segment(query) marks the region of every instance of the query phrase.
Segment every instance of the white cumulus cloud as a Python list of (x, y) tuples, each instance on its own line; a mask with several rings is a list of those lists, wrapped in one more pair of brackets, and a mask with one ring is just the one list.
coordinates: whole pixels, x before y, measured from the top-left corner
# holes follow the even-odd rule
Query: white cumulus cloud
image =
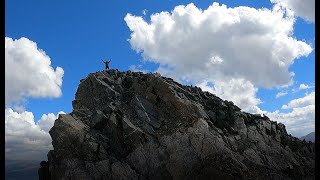
[(19, 39), (14, 40), (9, 37), (5, 37), (5, 98), (6, 104), (10, 104), (14, 102), (24, 101), (23, 100), (28, 97), (33, 97), (37, 98), (42, 97), (60, 97), (62, 93), (61, 90), (62, 83), (62, 79), (64, 72), (62, 68), (57, 66), (55, 71), (51, 65), (51, 61), (49, 56), (41, 49), (39, 49), (36, 43), (28, 39), (23, 37)]
[(53, 149), (51, 142), (51, 138), (48, 132), (51, 127), (52, 127), (54, 122), (57, 118), (58, 114), (65, 114), (61, 110), (56, 116), (52, 113), (46, 115), (44, 114), (39, 121), (35, 124), (33, 112), (24, 111), (19, 113), (14, 111), (10, 108), (5, 108), (5, 144), (6, 160), (17, 160), (21, 161), (26, 160), (46, 160), (46, 155), (50, 149)]
[(264, 110), (262, 110), (257, 106), (252, 106), (249, 108), (252, 114), (253, 113), (260, 114), (264, 114), (268, 116), (272, 121), (275, 121), (283, 123), (286, 127), (287, 132), (292, 135), (299, 138), (300, 137), (311, 132), (315, 132), (315, 92), (311, 92), (313, 93), (307, 94), (301, 98), (295, 99), (290, 101), (288, 104), (284, 105), (282, 109), (287, 109), (291, 111), (287, 112), (281, 112), (277, 110), (273, 112), (269, 112)]
[(243, 111), (250, 112), (250, 107), (252, 107), (257, 105), (262, 102), (261, 101), (260, 99), (256, 97), (256, 93), (258, 89), (254, 87), (254, 86), (251, 82), (244, 79), (232, 79), (228, 81), (215, 81), (213, 87), (210, 87), (206, 81), (202, 82), (196, 86), (199, 86), (202, 90), (210, 92), (225, 100), (232, 100), (234, 104), (235, 104), (240, 107)]
[(130, 14), (127, 14), (124, 19), (132, 33), (129, 41), (133, 49), (141, 53), (145, 60), (160, 64), (159, 72), (164, 75), (169, 75), (178, 79), (192, 82), (197, 85), (205, 80), (214, 82), (215, 80), (236, 78), (248, 80), (253, 84), (257, 86), (268, 87), (281, 86), (292, 83), (292, 78), (294, 73), (289, 71), (289, 67), (294, 63), (294, 60), (302, 56), (308, 56), (312, 51), (312, 47), (308, 44), (293, 37), (293, 29), (294, 19), (285, 15), (283, 11), (279, 10), (275, 11), (267, 9), (257, 9), (243, 6), (232, 8), (214, 3), (206, 9), (202, 10), (191, 3), (185, 6), (181, 5), (176, 7), (170, 12), (163, 12), (152, 14), (150, 22), (148, 22), (141, 17)]
[(278, 6), (285, 8), (289, 11), (292, 11), (295, 16), (298, 16), (310, 22), (314, 22), (315, 20), (315, 0), (270, 0), (271, 2), (276, 4)]
[(284, 96), (288, 94), (287, 92), (278, 92), (275, 97), (276, 98), (280, 98), (278, 97)]
[(129, 68), (129, 70), (136, 72), (139, 72), (148, 73), (149, 71), (145, 69), (143, 69), (142, 65), (130, 65)]
[(301, 84), (300, 83), (299, 90), (303, 90), (311, 88), (309, 85)]
[(56, 115), (52, 113), (47, 114), (43, 114), (39, 121), (38, 120), (37, 124), (41, 129), (42, 130), (46, 131), (44, 132), (49, 132), (49, 131), (54, 124), (54, 122), (58, 117), (59, 114), (66, 114), (62, 111), (61, 111)]
[(292, 100), (286, 105), (284, 105), (283, 104), (282, 109), (290, 109), (304, 106), (309, 105), (314, 105), (315, 103), (315, 92), (311, 92), (313, 93), (308, 94), (305, 96), (304, 97)]
[(296, 137), (300, 137), (311, 132), (315, 132), (315, 105), (308, 105), (301, 107), (293, 108), (291, 112), (287, 113), (280, 113), (279, 111), (271, 112), (273, 113), (268, 113), (267, 115), (270, 119), (275, 121), (280, 122), (286, 125), (287, 132), (292, 135)]

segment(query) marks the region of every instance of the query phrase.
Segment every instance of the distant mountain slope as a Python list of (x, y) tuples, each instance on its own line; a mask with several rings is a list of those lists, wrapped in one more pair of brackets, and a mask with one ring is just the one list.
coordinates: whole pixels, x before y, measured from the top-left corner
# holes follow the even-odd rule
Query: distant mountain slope
[(200, 88), (182, 85), (169, 78), (163, 77), (158, 74), (135, 72), (121, 72), (117, 70), (108, 70), (89, 74), (86, 78), (81, 80), (78, 89), (72, 102), (73, 109), (72, 113), (60, 115), (49, 132), (51, 136), (54, 149), (48, 152), (48, 162), (39, 170), (43, 180), (46, 174), (51, 176), (51, 180), (58, 179), (108, 179), (112, 180), (185, 179), (270, 179), (274, 180), (307, 179), (314, 179), (315, 149), (314, 143), (305, 142), (287, 134), (284, 124), (271, 121), (268, 117), (244, 112), (230, 101), (225, 101), (208, 92), (203, 92)]
[(308, 134), (299, 138), (301, 140), (305, 139), (306, 141), (310, 141), (315, 142), (315, 132), (312, 132)]

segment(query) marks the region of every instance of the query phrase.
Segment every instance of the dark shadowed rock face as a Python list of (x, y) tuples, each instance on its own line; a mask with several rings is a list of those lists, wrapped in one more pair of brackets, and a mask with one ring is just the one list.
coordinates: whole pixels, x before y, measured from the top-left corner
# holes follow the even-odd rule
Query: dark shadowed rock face
[(87, 78), (82, 79), (73, 102), (73, 113), (59, 116), (50, 132), (54, 149), (48, 153), (48, 162), (51, 179), (146, 179), (277, 179), (281, 180), (290, 179), (314, 179), (314, 143), (307, 143), (288, 135), (283, 124), (270, 121), (269, 118), (243, 112), (231, 102), (222, 100), (214, 95), (207, 92), (202, 92), (200, 88), (181, 85), (169, 78), (159, 77), (153, 74), (146, 74), (135, 72), (120, 72), (116, 70), (93, 72)]

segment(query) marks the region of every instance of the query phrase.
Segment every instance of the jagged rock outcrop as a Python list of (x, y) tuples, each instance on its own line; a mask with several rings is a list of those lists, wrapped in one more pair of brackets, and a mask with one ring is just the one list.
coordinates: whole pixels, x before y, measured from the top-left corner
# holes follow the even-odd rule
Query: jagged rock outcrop
[(195, 87), (182, 85), (169, 78), (161, 77), (155, 74), (146, 74), (139, 72), (109, 70), (89, 74), (86, 78), (81, 80), (73, 102), (73, 113), (61, 115), (55, 122), (50, 132), (54, 149), (48, 152), (48, 161), (51, 179), (186, 179), (314, 179), (314, 161), (315, 151), (314, 143), (301, 141), (287, 133), (284, 125), (270, 120), (268, 117), (246, 113), (231, 102), (222, 100), (218, 97)]

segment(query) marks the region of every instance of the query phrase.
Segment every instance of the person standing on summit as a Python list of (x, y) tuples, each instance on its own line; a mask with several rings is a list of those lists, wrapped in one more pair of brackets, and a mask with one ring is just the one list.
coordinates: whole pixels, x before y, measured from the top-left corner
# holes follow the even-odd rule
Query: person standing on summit
[(102, 61), (105, 65), (106, 70), (107, 70), (111, 69), (109, 67), (109, 63), (110, 63), (112, 59), (110, 57), (109, 61), (103, 61), (101, 58)]

